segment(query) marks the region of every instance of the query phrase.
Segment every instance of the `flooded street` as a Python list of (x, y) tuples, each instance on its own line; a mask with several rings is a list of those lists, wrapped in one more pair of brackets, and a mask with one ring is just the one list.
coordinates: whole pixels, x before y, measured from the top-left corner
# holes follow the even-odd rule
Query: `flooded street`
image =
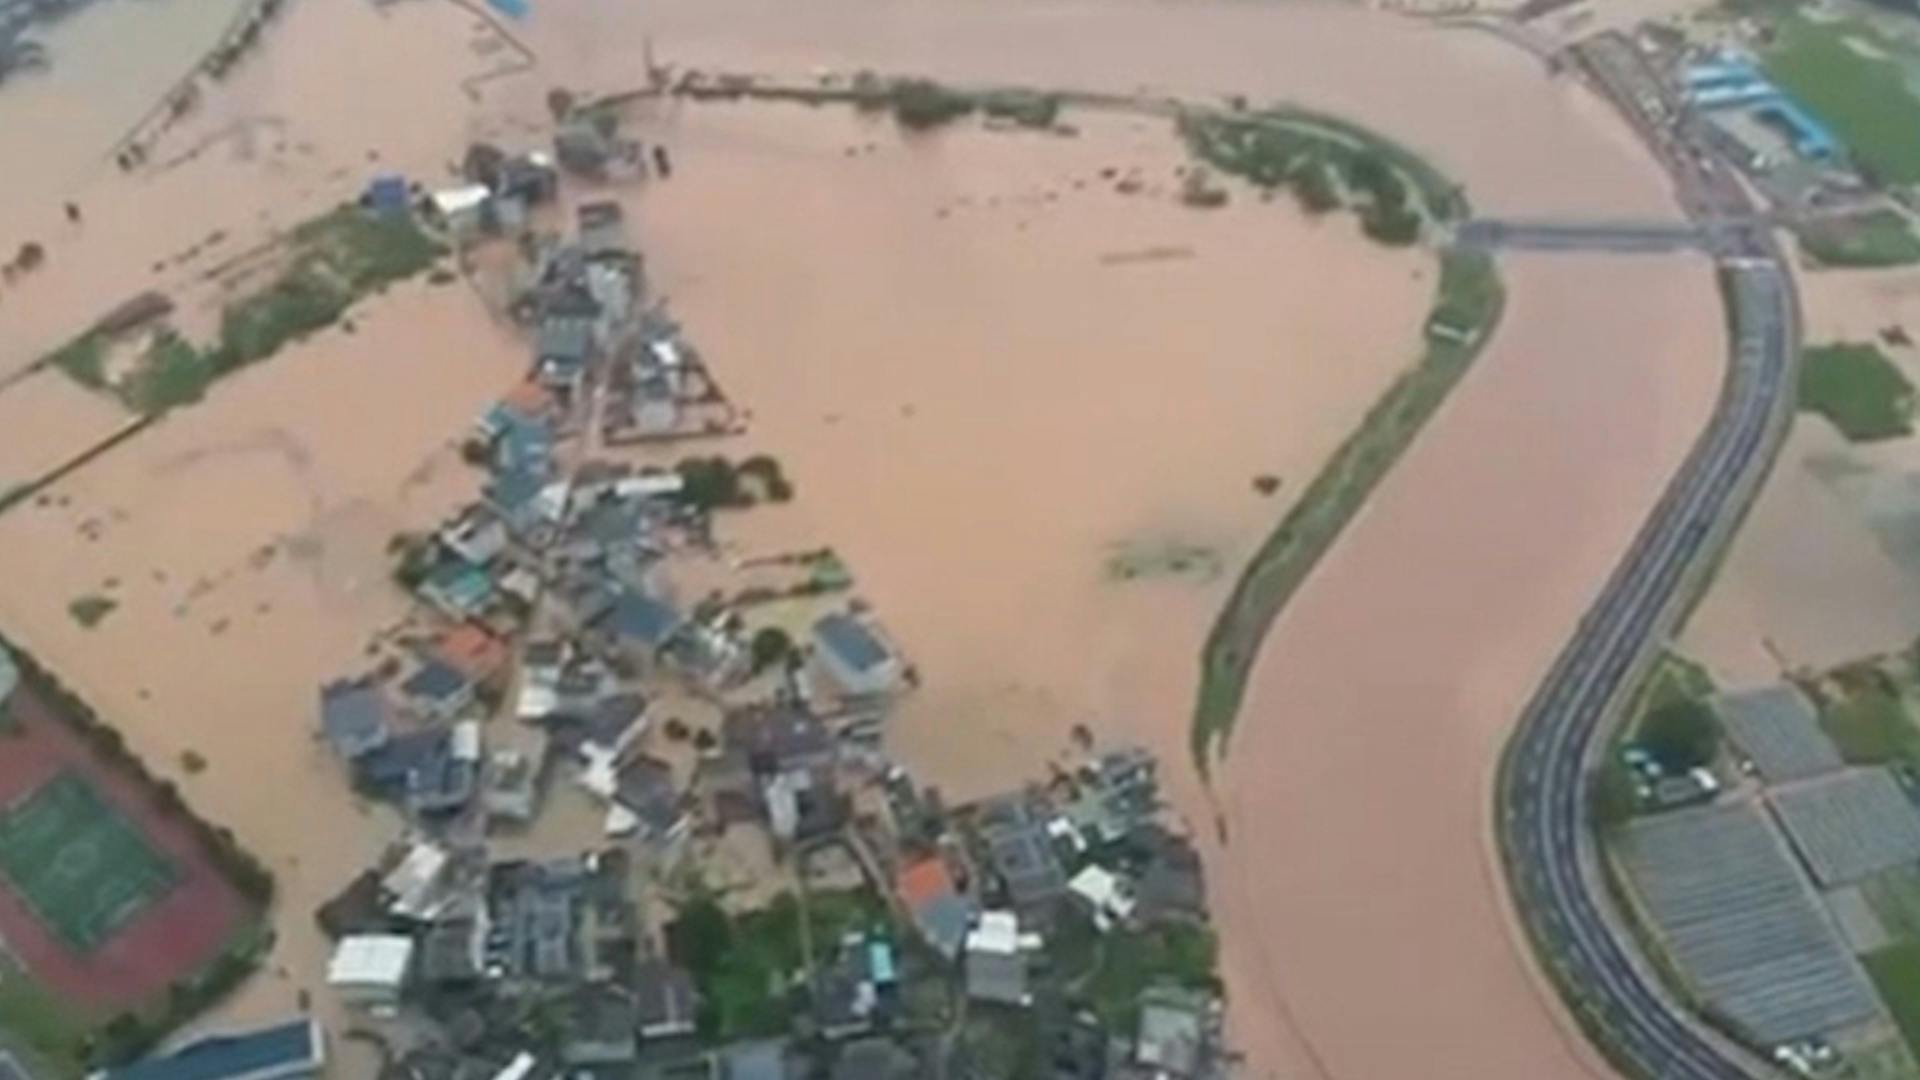
[[(1164, 121), (1090, 113), (1078, 138), (965, 130), (914, 140), (843, 111), (719, 105), (662, 108), (631, 123), (675, 150), (675, 179), (622, 192), (651, 277), (752, 423), (747, 446), (779, 455), (800, 492), (795, 506), (729, 519), (723, 536), (745, 553), (832, 543), (923, 679), (889, 734), (903, 760), (958, 799), (1030, 778), (1077, 722), (1157, 748), (1179, 807), (1209, 845), (1215, 806), (1194, 779), (1185, 748), (1200, 643), (1240, 563), (1393, 375), (1414, 359), (1433, 284), (1432, 255), (1370, 247), (1346, 219), (1312, 221), (1237, 189), (1225, 210), (1192, 211), (1174, 199), (1182, 156)], [(1705, 417), (1722, 365), (1719, 306), (1702, 265), (1570, 258), (1510, 264), (1508, 324), (1269, 638), (1221, 783), (1229, 844), (1208, 853), (1238, 1038), (1263, 1076), (1539, 1078), (1581, 1074), (1587, 1063), (1511, 937), (1486, 833), (1491, 772), (1505, 731)], [(37, 156), (31, 198), (0, 208), (0, 246), (43, 241), (49, 266), (0, 294), (0, 372), (18, 371), (144, 287), (193, 295), (210, 267), (357, 192), (371, 172), (395, 168), (432, 186), (476, 137), (517, 148), (543, 143), (550, 86), (591, 94), (639, 84), (647, 38), (661, 61), (792, 75), (866, 67), (968, 80), (1295, 102), (1343, 113), (1428, 154), (1493, 214), (1672, 215), (1663, 178), (1601, 104), (1498, 39), (1330, 5), (705, 0), (548, 2), (514, 30), (540, 57), (533, 75), (486, 79), (513, 55), (493, 28), (450, 4), (295, 1), (256, 53), (155, 151), (156, 169), (127, 177), (100, 161), (130, 111), (105, 92), (74, 111), (53, 141), (0, 119), (0, 156)], [(522, 367), (524, 350), (463, 287), (407, 286), (355, 313), (356, 333), (332, 331), (236, 378), (1, 521), (0, 623), (71, 680), (163, 774), (191, 747), (212, 764), (181, 787), (282, 874), (281, 948), (227, 1016), (273, 1015), (318, 979), (312, 908), (395, 832), (392, 821), (359, 807), (310, 736), (317, 681), (352, 668), (367, 638), (404, 610), (384, 579), (383, 544), (472, 492), (447, 444)], [(31, 382), (48, 440), (90, 441), (103, 403), (45, 375)], [(64, 456), (0, 434), (0, 478)], [(122, 606), (90, 632), (67, 616), (70, 600), (108, 590)], [(131, 4), (88, 14), (102, 32), (139, 33)], [(84, 224), (61, 219), (61, 196), (84, 203)], [(1143, 190), (1119, 195), (1113, 177), (1131, 169)]]

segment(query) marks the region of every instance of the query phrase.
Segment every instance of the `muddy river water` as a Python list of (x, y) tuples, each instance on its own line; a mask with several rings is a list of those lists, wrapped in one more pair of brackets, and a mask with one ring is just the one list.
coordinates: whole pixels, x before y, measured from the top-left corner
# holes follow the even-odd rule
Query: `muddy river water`
[[(744, 550), (833, 543), (925, 679), (890, 736), (907, 763), (960, 798), (1029, 778), (1077, 722), (1160, 749), (1177, 803), (1205, 844), (1239, 1040), (1260, 1075), (1540, 1080), (1594, 1069), (1517, 943), (1488, 844), (1489, 785), (1503, 734), (1706, 416), (1722, 365), (1721, 318), (1705, 263), (1568, 257), (1508, 260), (1509, 315), (1496, 340), (1269, 637), (1217, 792), (1202, 792), (1184, 755), (1199, 645), (1237, 567), (1388, 380), (1414, 357), (1433, 278), (1431, 254), (1371, 248), (1345, 220), (1311, 221), (1243, 191), (1211, 214), (1172, 199), (1181, 154), (1163, 120), (1078, 116), (1079, 138), (968, 131), (915, 140), (847, 114), (788, 106), (676, 106), (633, 118), (681, 159), (673, 181), (624, 191), (653, 279), (801, 490), (794, 507), (744, 515), (728, 536)], [(0, 93), (0, 251), (29, 238), (48, 246), (48, 268), (0, 294), (0, 372), (17, 370), (140, 287), (188, 284), (208, 264), (352, 194), (375, 168), (438, 180), (472, 137), (532, 146), (544, 138), (546, 90), (613, 91), (639, 83), (647, 48), (669, 63), (799, 75), (862, 69), (1101, 90), (1289, 100), (1346, 114), (1427, 154), (1485, 210), (1512, 215), (1672, 215), (1662, 176), (1600, 102), (1495, 38), (1331, 4), (809, 0), (548, 0), (513, 31), (538, 58), (532, 73), (473, 82), (514, 55), (494, 30), (451, 3), (295, 0), (267, 43), (155, 151), (164, 167), (124, 177), (103, 152), (223, 20), (185, 0), (124, 0), (62, 29), (54, 75)], [(164, 771), (190, 746), (212, 762), (182, 789), (281, 869), (285, 887), (275, 965), (215, 1022), (284, 1011), (320, 971), (310, 908), (394, 832), (392, 820), (357, 806), (311, 737), (314, 684), (351, 666), (366, 635), (401, 614), (382, 577), (385, 535), (427, 522), (473, 488), (447, 443), (520, 365), (519, 345), (460, 287), (408, 286), (372, 303), (355, 321), (242, 376), (55, 488), (55, 503), (0, 517), (0, 622), (72, 679)], [(99, 430), (101, 403), (58, 381), (32, 382), (34, 423), (0, 427), (0, 476), (66, 433)], [(1195, 552), (1180, 572), (1113, 581), (1115, 552)], [(77, 628), (65, 605), (112, 582), (122, 605), (94, 631)], [(1144, 190), (1118, 194), (1104, 169), (1136, 170)]]

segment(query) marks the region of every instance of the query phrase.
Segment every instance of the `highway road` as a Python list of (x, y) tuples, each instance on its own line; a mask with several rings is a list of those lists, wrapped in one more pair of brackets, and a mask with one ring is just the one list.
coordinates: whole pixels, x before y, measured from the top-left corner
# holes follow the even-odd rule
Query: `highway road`
[(1790, 278), (1761, 239), (1748, 242), (1748, 255), (1728, 257), (1721, 264), (1735, 332), (1731, 366), (1715, 416), (1528, 707), (1506, 752), (1495, 806), (1515, 901), (1541, 957), (1615, 1062), (1641, 1075), (1669, 1080), (1732, 1080), (1775, 1075), (1768, 1066), (1703, 1028), (1632, 956), (1633, 945), (1604, 910), (1604, 887), (1589, 867), (1587, 766), (1597, 738), (1652, 648), (1665, 640), (1682, 616), (1690, 578), (1715, 552), (1763, 473), (1784, 423), (1798, 345), (1797, 313)]

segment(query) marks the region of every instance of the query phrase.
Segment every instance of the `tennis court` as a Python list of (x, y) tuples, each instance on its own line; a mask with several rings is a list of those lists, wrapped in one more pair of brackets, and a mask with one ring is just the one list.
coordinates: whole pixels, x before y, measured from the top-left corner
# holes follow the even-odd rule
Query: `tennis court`
[(0, 810), (0, 874), (39, 919), (76, 953), (92, 951), (177, 882), (177, 869), (79, 775), (70, 771), (61, 773)]

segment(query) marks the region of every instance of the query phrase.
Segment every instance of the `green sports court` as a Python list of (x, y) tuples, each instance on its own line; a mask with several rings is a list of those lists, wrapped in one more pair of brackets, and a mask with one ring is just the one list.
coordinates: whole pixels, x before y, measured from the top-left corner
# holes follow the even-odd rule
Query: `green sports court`
[(172, 887), (177, 879), (176, 868), (158, 851), (81, 776), (65, 771), (0, 809), (0, 873), (8, 885), (59, 938), (77, 952), (90, 952)]

